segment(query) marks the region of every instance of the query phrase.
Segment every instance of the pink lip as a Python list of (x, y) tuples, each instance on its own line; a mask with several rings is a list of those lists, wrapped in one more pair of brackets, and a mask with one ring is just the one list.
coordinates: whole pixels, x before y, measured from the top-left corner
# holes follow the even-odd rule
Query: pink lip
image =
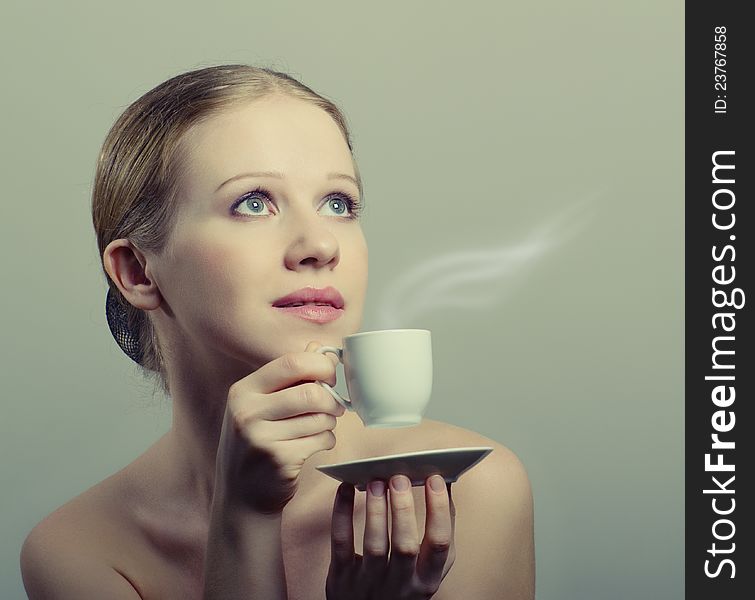
[(311, 321), (319, 323), (325, 323), (333, 321), (339, 318), (345, 311), (341, 308), (336, 308), (332, 306), (325, 306), (310, 304), (296, 307), (274, 307), (276, 310), (288, 313), (295, 316)]
[[(273, 302), (273, 307), (280, 311), (317, 323), (326, 323), (336, 320), (343, 314), (344, 300), (338, 290), (329, 286), (321, 289), (311, 287), (303, 288), (280, 298)], [(305, 303), (301, 306), (283, 306), (291, 303)]]
[(273, 302), (273, 307), (282, 307), (283, 305), (295, 303), (323, 303), (330, 304), (332, 308), (339, 309), (343, 309), (344, 303), (343, 298), (337, 289), (329, 286), (321, 289), (311, 287), (303, 288), (280, 298)]

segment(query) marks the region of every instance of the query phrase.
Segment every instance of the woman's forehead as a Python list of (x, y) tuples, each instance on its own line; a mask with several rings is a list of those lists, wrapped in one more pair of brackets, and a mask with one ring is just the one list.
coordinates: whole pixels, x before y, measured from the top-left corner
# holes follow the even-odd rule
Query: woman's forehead
[(203, 179), (210, 178), (219, 179), (214, 186), (244, 171), (276, 171), (283, 172), (307, 170), (318, 172), (340, 172), (354, 175), (351, 153), (340, 129), (327, 112), (311, 104), (295, 99), (277, 100), (273, 101), (264, 99), (226, 110), (200, 123), (188, 131), (183, 142), (188, 167), (187, 174)]

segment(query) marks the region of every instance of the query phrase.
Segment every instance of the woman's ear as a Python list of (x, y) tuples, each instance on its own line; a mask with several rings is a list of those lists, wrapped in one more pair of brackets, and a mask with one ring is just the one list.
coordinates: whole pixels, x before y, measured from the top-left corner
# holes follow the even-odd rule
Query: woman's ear
[(123, 238), (111, 241), (103, 252), (103, 264), (106, 271), (121, 293), (128, 302), (137, 308), (144, 310), (154, 310), (160, 305), (161, 297), (157, 284), (150, 276), (150, 267), (144, 254), (127, 239)]

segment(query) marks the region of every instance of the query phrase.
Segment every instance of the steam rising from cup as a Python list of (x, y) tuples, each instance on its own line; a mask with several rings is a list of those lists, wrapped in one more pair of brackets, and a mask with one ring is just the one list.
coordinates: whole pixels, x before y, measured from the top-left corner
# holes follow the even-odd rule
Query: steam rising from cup
[(594, 219), (595, 211), (587, 206), (593, 203), (593, 198), (576, 202), (532, 229), (522, 241), (486, 249), (458, 250), (428, 259), (405, 270), (397, 278), (386, 285), (379, 301), (374, 329), (386, 329), (416, 326), (419, 317), (433, 310), (446, 308), (463, 309), (479, 309), (490, 308), (521, 286), (523, 278), (517, 277), (527, 273), (548, 254), (581, 232)]

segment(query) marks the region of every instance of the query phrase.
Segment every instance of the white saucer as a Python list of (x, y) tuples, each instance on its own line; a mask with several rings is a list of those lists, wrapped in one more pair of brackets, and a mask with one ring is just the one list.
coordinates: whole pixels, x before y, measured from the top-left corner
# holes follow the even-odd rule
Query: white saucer
[(465, 447), (422, 451), (363, 459), (315, 467), (320, 471), (340, 481), (353, 484), (358, 491), (365, 491), (367, 484), (374, 479), (389, 480), (391, 476), (398, 474), (406, 475), (411, 481), (413, 486), (423, 486), (426, 478), (433, 474), (440, 474), (447, 483), (453, 483), (465, 472), (486, 457), (494, 449), (490, 447)]

